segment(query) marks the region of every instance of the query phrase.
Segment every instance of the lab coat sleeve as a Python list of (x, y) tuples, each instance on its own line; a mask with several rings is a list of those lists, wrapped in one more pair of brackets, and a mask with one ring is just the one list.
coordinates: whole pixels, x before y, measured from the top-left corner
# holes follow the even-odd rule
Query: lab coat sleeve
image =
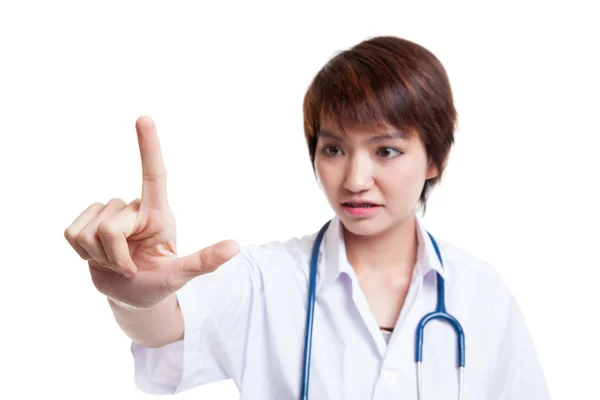
[(500, 346), (499, 354), (493, 387), (489, 387), (494, 393), (493, 399), (530, 400), (550, 400), (546, 381), (533, 340), (521, 310), (513, 296), (509, 292), (507, 296), (508, 300), (504, 317), (504, 334)]
[(247, 333), (255, 297), (260, 290), (258, 273), (246, 247), (242, 248), (240, 253), (211, 273), (194, 278), (176, 293), (184, 320), (184, 339), (159, 348), (147, 348), (132, 342), (130, 350), (133, 356), (135, 383), (138, 388), (149, 394), (173, 394), (188, 390), (203, 384), (231, 378), (240, 383), (246, 349)]

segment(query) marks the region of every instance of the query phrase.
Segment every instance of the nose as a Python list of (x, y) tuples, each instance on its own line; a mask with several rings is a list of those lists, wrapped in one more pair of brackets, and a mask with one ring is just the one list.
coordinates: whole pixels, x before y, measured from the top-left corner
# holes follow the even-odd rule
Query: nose
[(352, 192), (359, 192), (367, 190), (373, 185), (373, 166), (369, 156), (357, 154), (352, 157), (349, 157), (348, 160), (344, 182), (345, 189)]

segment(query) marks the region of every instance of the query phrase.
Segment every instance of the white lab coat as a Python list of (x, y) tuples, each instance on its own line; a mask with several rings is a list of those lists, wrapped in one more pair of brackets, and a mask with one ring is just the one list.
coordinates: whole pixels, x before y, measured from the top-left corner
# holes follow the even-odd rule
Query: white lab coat
[[(434, 271), (439, 271), (446, 280), (446, 310), (458, 319), (465, 332), (466, 360), (464, 400), (549, 400), (545, 379), (524, 319), (511, 293), (491, 266), (432, 234), (440, 247), (444, 264), (442, 268), (420, 218), (418, 218), (418, 256), (408, 294), (389, 343), (385, 341), (357, 281), (356, 275), (347, 260), (340, 221), (336, 216), (325, 234), (319, 258), (309, 396), (312, 400), (416, 399), (415, 328), (422, 316), (435, 309), (437, 299)], [(185, 339), (160, 348), (145, 348), (132, 343), (136, 385), (146, 393), (164, 394), (181, 392), (205, 383), (232, 378), (240, 391), (242, 400), (299, 399), (305, 332), (306, 308), (310, 254), (318, 228), (313, 234), (285, 241), (243, 247), (240, 253), (213, 273), (193, 279), (177, 293), (185, 322)], [(424, 399), (457, 399), (458, 383), (455, 331), (443, 321), (431, 321), (425, 330), (423, 362)]]

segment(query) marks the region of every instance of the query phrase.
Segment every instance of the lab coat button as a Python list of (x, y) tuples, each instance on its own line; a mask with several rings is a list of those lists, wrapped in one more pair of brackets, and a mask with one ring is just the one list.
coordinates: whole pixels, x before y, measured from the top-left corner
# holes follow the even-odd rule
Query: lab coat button
[(386, 369), (384, 372), (384, 378), (387, 383), (391, 385), (393, 385), (397, 383), (398, 377), (396, 371), (392, 369)]

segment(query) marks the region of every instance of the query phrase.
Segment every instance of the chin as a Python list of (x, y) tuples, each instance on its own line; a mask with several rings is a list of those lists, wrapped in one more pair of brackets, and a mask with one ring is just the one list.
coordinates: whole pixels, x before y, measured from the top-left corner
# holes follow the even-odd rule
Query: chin
[(402, 217), (394, 217), (386, 213), (368, 218), (358, 218), (347, 215), (344, 210), (339, 210), (338, 216), (347, 231), (358, 236), (375, 236), (399, 226), (410, 219), (410, 217), (415, 214), (408, 213)]
[(355, 218), (347, 216), (343, 213), (338, 215), (346, 230), (353, 235), (362, 236), (375, 236), (390, 228), (391, 224), (389, 223), (387, 218), (382, 218), (382, 216), (371, 218)]

